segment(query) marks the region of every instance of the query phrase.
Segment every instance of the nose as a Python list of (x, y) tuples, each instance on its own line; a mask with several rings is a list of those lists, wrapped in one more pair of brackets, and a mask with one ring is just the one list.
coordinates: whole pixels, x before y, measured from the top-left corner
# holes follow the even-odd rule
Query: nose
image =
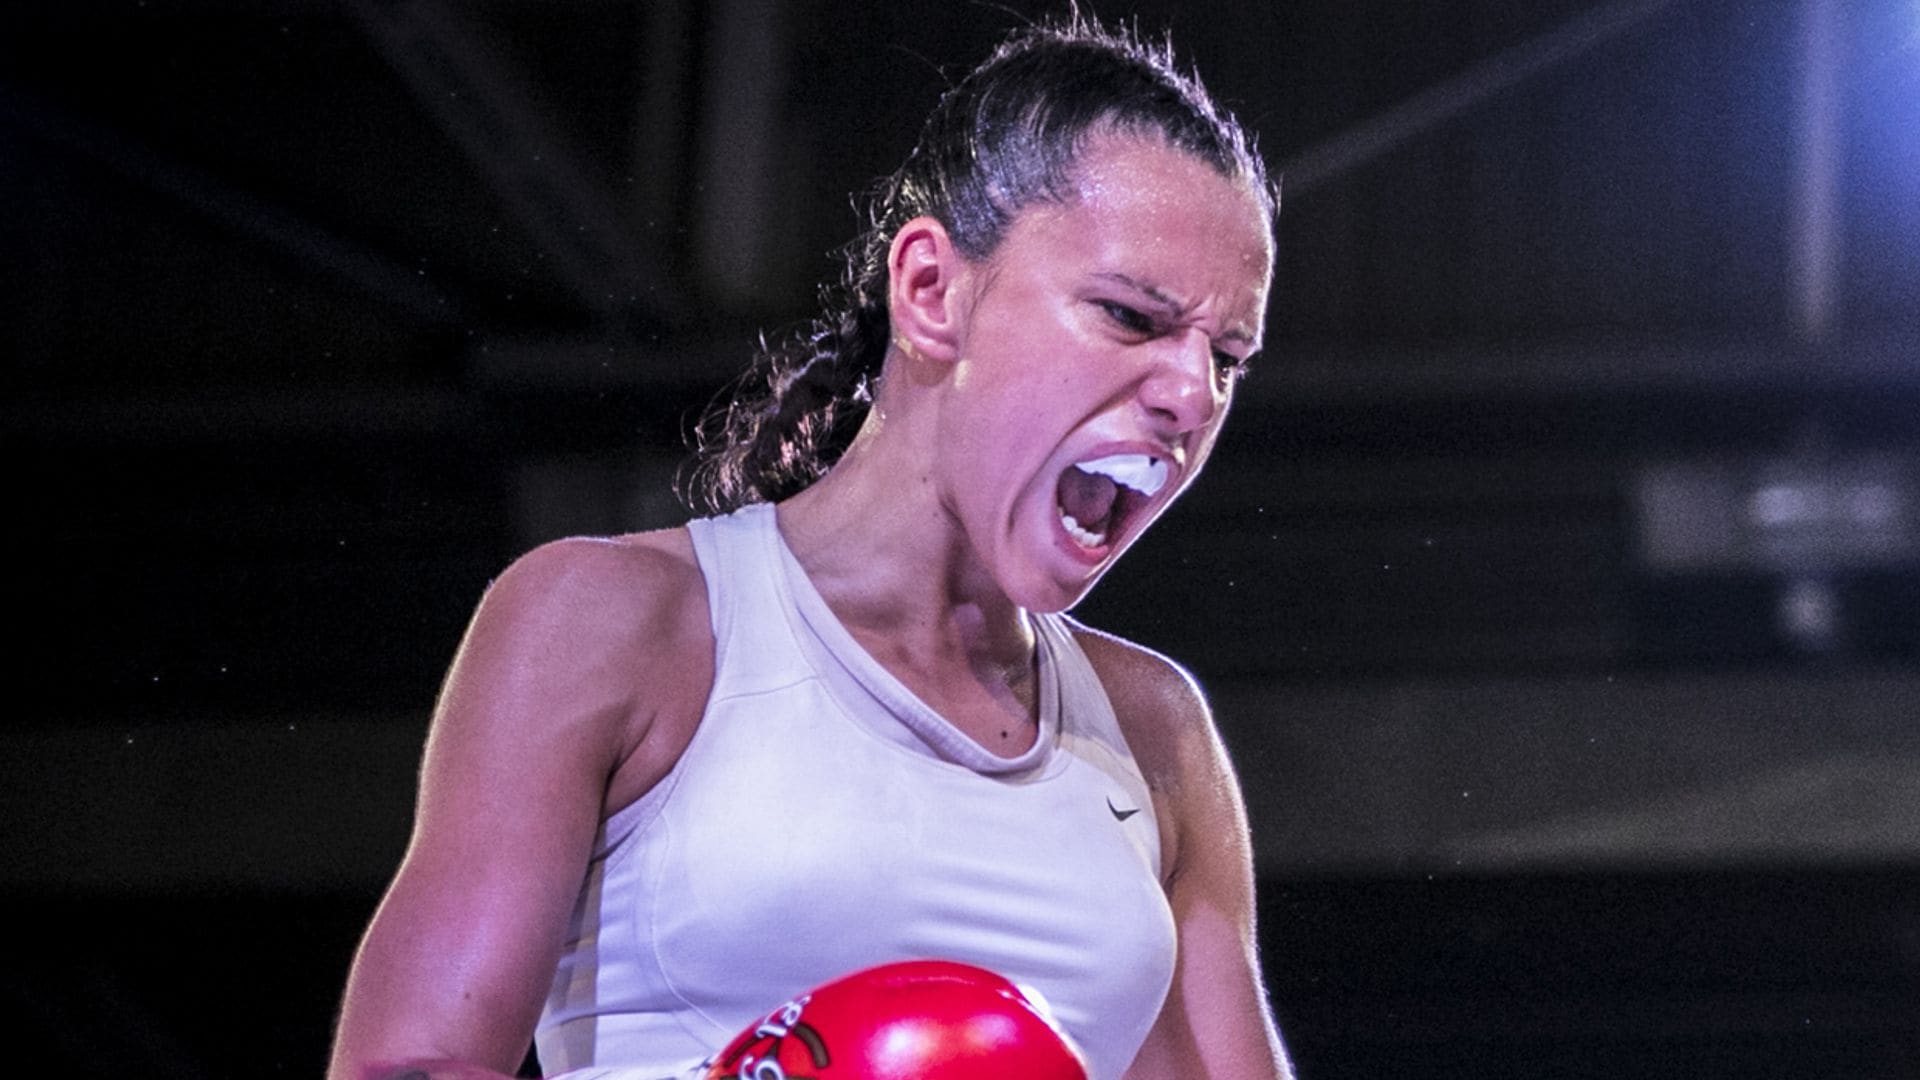
[(1156, 349), (1152, 367), (1140, 388), (1140, 402), (1170, 434), (1180, 434), (1197, 429), (1210, 422), (1225, 404), (1226, 385), (1216, 370), (1211, 339), (1199, 328), (1190, 328), (1183, 332), (1163, 338)]

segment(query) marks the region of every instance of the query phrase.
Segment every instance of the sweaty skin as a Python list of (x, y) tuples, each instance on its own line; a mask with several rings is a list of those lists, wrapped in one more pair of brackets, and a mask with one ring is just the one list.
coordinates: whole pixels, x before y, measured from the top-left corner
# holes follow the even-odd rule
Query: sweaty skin
[[(876, 415), (832, 473), (779, 507), (782, 531), (811, 578), (858, 640), (930, 701), (959, 700), (962, 714), (993, 711), (972, 683), (978, 671), (1026, 670), (1033, 650), (1019, 611), (1060, 611), (1076, 602), (1199, 473), (1224, 421), (1238, 365), (1259, 348), (1273, 252), (1264, 205), (1255, 192), (1157, 140), (1107, 136), (1087, 149), (1078, 176), (1078, 199), (1031, 207), (1017, 217), (997, 251), (980, 265), (961, 258), (938, 222), (919, 218), (902, 229), (892, 251), (892, 323), (897, 347), (876, 400)], [(1098, 549), (1076, 544), (1061, 524), (1059, 487), (1072, 465), (1117, 453), (1146, 454), (1166, 462), (1168, 481), (1150, 498), (1140, 499)], [(989, 694), (1024, 718), (1030, 703)]]
[[(1259, 347), (1273, 250), (1264, 206), (1254, 190), (1151, 138), (1097, 136), (1081, 156), (1075, 198), (1021, 211), (994, 255), (976, 265), (961, 256), (937, 220), (917, 218), (898, 231), (889, 254), (889, 309), (894, 337), (873, 410), (851, 449), (826, 477), (777, 508), (782, 535), (826, 602), (862, 646), (928, 704), (990, 750), (1017, 754), (1034, 740), (1033, 639), (1025, 612), (1069, 609), (1199, 473), (1224, 422), (1238, 366)], [(329, 1080), (411, 1077), (502, 1080), (524, 1055), (599, 824), (664, 778), (696, 731), (713, 675), (713, 640), (703, 584), (685, 529), (604, 540), (567, 540), (532, 551), (500, 577), (481, 604), (442, 691), (426, 753), (413, 842), (355, 960)], [(1081, 635), (1150, 788), (1162, 829), (1163, 881), (1180, 939), (1172, 990), (1127, 1080), (1273, 1080), (1291, 1075), (1263, 997), (1254, 950), (1252, 857), (1239, 790), (1199, 691), (1177, 666), (1139, 647), (1088, 630)], [(1168, 479), (1152, 495), (1123, 496), (1097, 544), (1078, 539), (1062, 525), (1060, 485), (1074, 466), (1118, 453), (1164, 460)]]

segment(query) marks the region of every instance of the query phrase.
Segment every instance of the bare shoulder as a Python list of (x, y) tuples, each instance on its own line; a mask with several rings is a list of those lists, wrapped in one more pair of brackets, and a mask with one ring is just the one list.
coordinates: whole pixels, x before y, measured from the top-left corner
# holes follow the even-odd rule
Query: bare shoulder
[(710, 678), (703, 579), (684, 531), (600, 540), (565, 540), (541, 546), (518, 559), (486, 590), (443, 686), (426, 746), (412, 843), (355, 962), (336, 1044), (333, 1076), (360, 1075), (370, 1062), (461, 1056), (503, 1074), (521, 1061), (603, 818), (647, 792), (678, 758), (695, 723)]
[(1216, 742), (1211, 714), (1199, 685), (1182, 666), (1160, 653), (1127, 640), (1074, 622), (1075, 636), (1101, 680), (1132, 751), (1152, 787), (1171, 790), (1192, 777), (1194, 768), (1213, 755)]
[(473, 620), (445, 692), (442, 715), (497, 716), (510, 722), (539, 724), (548, 736), (580, 740), (603, 749), (609, 808), (624, 804), (665, 773), (690, 737), (711, 684), (712, 643), (704, 579), (684, 528), (606, 538), (573, 538), (549, 542), (521, 556), (489, 587)]
[(1243, 853), (1247, 843), (1245, 813), (1238, 782), (1199, 683), (1181, 665), (1160, 653), (1119, 637), (1073, 623), (1076, 638), (1101, 680), (1129, 746), (1163, 814), (1163, 842), (1169, 874), (1179, 872), (1192, 846), (1181, 842), (1184, 835), (1208, 836), (1210, 841), (1191, 850)]
[(489, 588), (482, 607), (504, 608), (503, 614), (566, 621), (578, 628), (630, 633), (664, 629), (697, 608), (704, 614), (705, 600), (704, 583), (690, 538), (683, 528), (613, 537), (577, 537), (548, 542), (519, 557)]
[(1125, 704), (1129, 709), (1151, 712), (1205, 712), (1205, 701), (1195, 680), (1183, 667), (1165, 655), (1115, 635), (1069, 620), (1076, 639), (1104, 682), (1117, 711)]

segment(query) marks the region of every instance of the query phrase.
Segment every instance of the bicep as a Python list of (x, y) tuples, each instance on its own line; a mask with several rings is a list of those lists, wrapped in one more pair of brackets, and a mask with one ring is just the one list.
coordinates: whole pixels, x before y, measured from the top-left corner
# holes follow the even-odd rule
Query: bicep
[(1236, 841), (1185, 845), (1188, 855), (1217, 865), (1204, 867), (1187, 862), (1168, 885), (1178, 936), (1178, 953), (1174, 975), (1163, 1010), (1128, 1075), (1128, 1080), (1171, 1080), (1187, 1078), (1269, 1080), (1291, 1076), (1260, 978), (1254, 926), (1251, 870), (1243, 832)]
[(368, 930), (350, 976), (335, 1052), (335, 1076), (353, 1076), (369, 1062), (440, 1058), (458, 1059), (510, 1073), (519, 1065), (544, 998), (601, 819), (608, 778), (620, 759), (631, 678), (618, 678), (619, 638), (571, 609), (565, 581), (515, 580), (510, 571), (482, 603), (444, 686), (425, 752), (413, 837), (401, 867)]
[(1268, 1080), (1290, 1076), (1260, 978), (1249, 896), (1243, 901), (1239, 889), (1211, 890), (1192, 880), (1175, 880), (1169, 892), (1178, 931), (1179, 950), (1172, 984), (1161, 1013), (1128, 1075), (1128, 1080), (1184, 1080), (1188, 1078)]
[[(414, 840), (365, 937), (354, 967), (342, 1019), (340, 1046), (362, 1060), (425, 1057), (457, 1058), (508, 1071), (518, 1066), (551, 972), (593, 839), (599, 790), (589, 774), (563, 762), (523, 756), (514, 769), (503, 756), (481, 769), (477, 756), (450, 767), (440, 746), (433, 747), (423, 768), (423, 798)], [(569, 773), (579, 782), (570, 789), (562, 782)]]
[(1128, 1075), (1129, 1080), (1206, 1078), (1212, 1080), (1273, 1080), (1291, 1075), (1261, 980), (1255, 925), (1255, 885), (1249, 828), (1239, 785), (1197, 689), (1178, 703), (1169, 806), (1174, 816), (1175, 854), (1165, 885), (1177, 932), (1178, 950), (1173, 980), (1162, 1012)]

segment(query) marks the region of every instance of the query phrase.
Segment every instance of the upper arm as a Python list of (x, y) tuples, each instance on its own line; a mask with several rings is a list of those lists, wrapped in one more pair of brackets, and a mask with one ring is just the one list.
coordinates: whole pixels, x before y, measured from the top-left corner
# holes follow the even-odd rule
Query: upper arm
[(1291, 1076), (1260, 976), (1255, 924), (1255, 888), (1250, 831), (1237, 779), (1200, 690), (1183, 670), (1158, 655), (1112, 638), (1083, 637), (1165, 820), (1163, 880), (1179, 937), (1173, 982), (1160, 1015), (1128, 1074), (1129, 1080), (1190, 1078), (1268, 1080)]
[(641, 783), (666, 771), (679, 747), (657, 729), (661, 711), (680, 707), (701, 668), (700, 634), (705, 614), (697, 574), (660, 551), (603, 541), (566, 541), (531, 552), (500, 577), (480, 605), (443, 686), (425, 751), (413, 835), (403, 863), (366, 934), (348, 983), (331, 1076), (356, 1080), (369, 1063), (439, 1058), (465, 1060), (510, 1074), (518, 1067), (548, 986), (614, 777), (639, 775)]

